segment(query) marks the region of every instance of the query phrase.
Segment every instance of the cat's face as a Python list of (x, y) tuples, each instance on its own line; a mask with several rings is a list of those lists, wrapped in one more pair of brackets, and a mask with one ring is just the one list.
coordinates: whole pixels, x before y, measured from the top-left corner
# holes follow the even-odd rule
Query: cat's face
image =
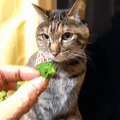
[[(79, 57), (85, 57), (85, 53), (84, 50), (86, 46), (88, 37), (89, 37), (89, 31), (86, 25), (85, 25), (81, 22), (80, 17), (78, 13), (80, 11), (76, 11), (77, 8), (73, 8), (78, 6), (78, 3), (80, 2), (76, 2), (75, 4), (69, 12), (64, 14), (64, 15), (60, 13), (55, 13), (55, 12), (49, 16), (50, 15), (44, 15), (44, 17), (47, 17), (44, 20), (38, 27), (36, 35), (37, 39), (37, 43), (40, 50), (41, 48), (49, 58), (57, 62), (67, 61), (71, 59), (76, 59)], [(75, 13), (72, 12), (74, 12), (75, 10)]]

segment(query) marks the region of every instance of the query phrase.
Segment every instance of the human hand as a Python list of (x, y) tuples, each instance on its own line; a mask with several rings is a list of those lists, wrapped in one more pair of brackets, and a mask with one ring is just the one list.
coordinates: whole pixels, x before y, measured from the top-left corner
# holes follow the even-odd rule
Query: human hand
[(39, 96), (45, 89), (47, 87), (48, 81), (46, 80), (42, 77), (40, 77), (40, 75), (38, 71), (34, 69), (28, 67), (16, 66), (4, 66), (0, 67), (0, 90), (5, 90), (5, 91), (13, 89), (15, 90), (16, 88), (16, 82), (26, 80), (31, 80), (25, 84), (18, 89), (15, 93), (2, 102), (0, 104), (0, 120), (16, 120), (20, 119), (21, 116), (30, 110), (30, 109), (36, 102)]

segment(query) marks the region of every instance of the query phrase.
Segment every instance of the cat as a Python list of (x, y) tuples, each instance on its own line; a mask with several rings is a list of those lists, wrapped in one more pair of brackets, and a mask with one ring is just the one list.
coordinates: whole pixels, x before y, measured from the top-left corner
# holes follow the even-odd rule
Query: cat
[[(85, 9), (85, 4), (83, 0), (76, 0), (74, 4), (71, 8), (71, 9), (65, 12), (59, 13), (55, 11), (47, 12), (41, 8), (35, 5), (33, 6), (36, 10), (42, 21), (39, 25), (36, 32), (36, 37), (38, 48), (43, 50), (42, 51), (51, 59), (52, 59), (58, 68), (57, 72), (53, 77), (49, 79), (49, 84), (47, 88), (39, 97), (38, 101), (32, 109), (21, 118), (21, 120), (82, 120), (82, 117), (79, 111), (78, 104), (78, 98), (82, 83), (83, 83), (86, 70), (86, 58), (85, 49), (88, 42), (89, 34), (89, 30), (88, 28), (82, 21), (84, 17)], [(36, 59), (37, 53), (35, 53), (30, 59), (28, 63), (29, 66), (34, 67)]]

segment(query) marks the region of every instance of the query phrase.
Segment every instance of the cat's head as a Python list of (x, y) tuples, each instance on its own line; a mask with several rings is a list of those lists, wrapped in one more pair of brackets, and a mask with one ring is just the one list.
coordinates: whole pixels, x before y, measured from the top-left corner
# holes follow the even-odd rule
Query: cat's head
[(77, 0), (74, 4), (71, 9), (66, 12), (62, 12), (62, 13), (55, 11), (47, 12), (44, 10), (35, 5), (34, 6), (37, 11), (38, 14), (41, 19), (41, 22), (38, 27), (37, 30), (36, 34), (37, 42), (39, 49), (42, 49), (49, 58), (57, 62), (67, 61), (71, 59), (75, 59), (79, 57), (83, 58), (85, 53), (84, 50), (86, 46), (89, 35), (89, 30), (86, 25), (85, 26), (82, 22), (83, 17), (84, 19), (85, 7), (85, 2), (84, 4), (83, 0)]

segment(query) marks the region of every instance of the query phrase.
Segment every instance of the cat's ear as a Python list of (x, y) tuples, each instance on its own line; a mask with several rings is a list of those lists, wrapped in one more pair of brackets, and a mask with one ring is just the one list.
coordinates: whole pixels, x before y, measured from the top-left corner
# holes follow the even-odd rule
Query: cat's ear
[(41, 8), (38, 6), (34, 4), (32, 4), (37, 13), (38, 16), (41, 22), (47, 19), (48, 17), (45, 10), (42, 8)]
[(83, 20), (85, 17), (85, 13), (86, 7), (85, 0), (76, 0), (76, 1), (73, 5), (71, 9), (69, 10), (68, 15), (71, 19), (77, 19), (80, 20), (78, 19)]

